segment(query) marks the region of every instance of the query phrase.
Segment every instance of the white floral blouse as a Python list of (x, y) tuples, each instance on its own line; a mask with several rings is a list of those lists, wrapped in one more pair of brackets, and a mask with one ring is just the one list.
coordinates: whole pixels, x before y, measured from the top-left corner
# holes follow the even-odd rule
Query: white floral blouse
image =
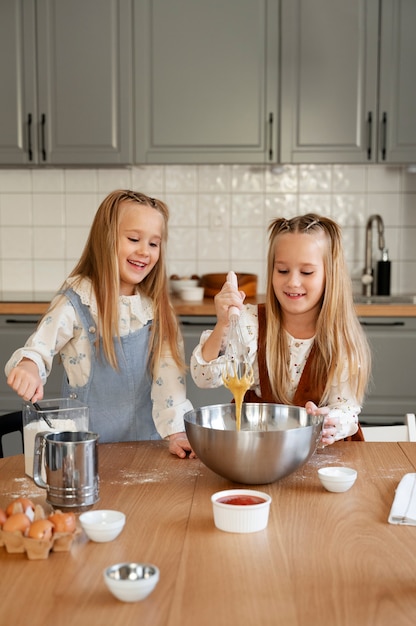
[[(350, 386), (347, 368), (345, 368), (342, 379), (332, 386), (328, 406), (330, 410), (329, 417), (336, 419), (337, 423), (337, 431), (336, 440), (344, 438), (354, 434), (357, 430), (358, 418), (361, 408), (354, 397)], [(202, 352), (202, 347), (212, 331), (208, 329), (202, 333), (199, 344), (194, 350), (191, 358), (190, 369), (193, 379), (200, 388), (214, 388), (222, 385), (222, 372), (224, 360), (223, 355), (210, 362), (203, 361)], [(246, 304), (240, 316), (240, 325), (243, 337), (249, 349), (249, 354), (254, 373), (254, 383), (252, 387), (260, 397), (260, 388), (259, 371), (257, 357), (258, 331), (258, 321), (257, 306)], [(306, 339), (296, 339), (286, 332), (289, 345), (290, 355), (291, 386), (288, 395), (293, 398), (301, 377), (302, 372), (312, 346), (314, 338)]]
[[(31, 359), (37, 364), (44, 385), (52, 368), (53, 358), (60, 354), (70, 386), (84, 386), (89, 379), (91, 363), (91, 346), (73, 306), (67, 299), (56, 296), (50, 306), (56, 303), (56, 307), (48, 311), (33, 334), (28, 339), (25, 346), (15, 351), (5, 366), (6, 376), (25, 357)], [(153, 381), (151, 392), (154, 422), (159, 434), (163, 438), (175, 433), (184, 431), (183, 415), (194, 407), (186, 397), (186, 386), (184, 377), (179, 371), (170, 353), (166, 352), (163, 357)], [(153, 307), (150, 299), (137, 293), (135, 296), (119, 296), (119, 325), (120, 335), (124, 336), (141, 328), (153, 317)], [(83, 304), (89, 306), (93, 318), (97, 322), (97, 304), (88, 279), (84, 279), (74, 290), (79, 294)], [(180, 336), (181, 349), (183, 354), (183, 340)]]

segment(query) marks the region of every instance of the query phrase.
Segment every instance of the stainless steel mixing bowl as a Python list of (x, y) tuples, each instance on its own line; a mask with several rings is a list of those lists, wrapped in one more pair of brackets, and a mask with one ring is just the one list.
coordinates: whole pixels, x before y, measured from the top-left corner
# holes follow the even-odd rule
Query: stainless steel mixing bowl
[(186, 432), (192, 448), (203, 463), (216, 473), (235, 482), (249, 484), (268, 484), (289, 475), (306, 462), (314, 452), (319, 442), (323, 424), (323, 417), (310, 415), (304, 408), (277, 404), (244, 403), (242, 408), (241, 429), (236, 431), (235, 403), (205, 406), (186, 413), (184, 417)]

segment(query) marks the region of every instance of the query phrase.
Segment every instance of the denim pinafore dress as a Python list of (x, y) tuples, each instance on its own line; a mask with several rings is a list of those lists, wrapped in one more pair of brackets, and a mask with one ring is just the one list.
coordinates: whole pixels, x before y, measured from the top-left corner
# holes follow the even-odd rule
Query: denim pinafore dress
[(65, 375), (62, 388), (63, 397), (73, 397), (89, 407), (89, 430), (99, 434), (100, 442), (115, 442), (160, 439), (152, 417), (151, 387), (152, 383), (151, 375), (148, 369), (147, 360), (151, 322), (142, 328), (126, 336), (114, 340), (119, 369), (115, 370), (106, 360), (101, 350), (101, 341), (98, 355), (96, 345), (96, 325), (88, 307), (82, 303), (80, 297), (70, 288), (64, 293), (74, 307), (90, 342), (91, 350), (91, 368), (89, 380), (85, 386), (71, 387)]

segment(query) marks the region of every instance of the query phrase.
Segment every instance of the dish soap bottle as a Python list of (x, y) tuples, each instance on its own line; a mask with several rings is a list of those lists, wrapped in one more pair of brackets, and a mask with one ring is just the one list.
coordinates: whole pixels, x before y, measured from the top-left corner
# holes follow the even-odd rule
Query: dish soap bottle
[(388, 251), (385, 247), (382, 251), (382, 256), (381, 260), (377, 264), (377, 295), (390, 295), (390, 282), (391, 262), (388, 255)]

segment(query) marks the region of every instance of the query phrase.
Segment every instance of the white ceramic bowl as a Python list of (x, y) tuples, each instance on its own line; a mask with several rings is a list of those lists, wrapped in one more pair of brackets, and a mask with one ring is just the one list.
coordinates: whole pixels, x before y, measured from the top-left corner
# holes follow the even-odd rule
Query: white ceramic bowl
[(93, 510), (80, 514), (79, 520), (84, 531), (90, 540), (97, 542), (106, 542), (114, 540), (121, 532), (125, 524), (125, 514), (121, 512), (112, 510)]
[(182, 290), (185, 289), (193, 288), (198, 286), (199, 280), (197, 279), (180, 279), (172, 280), (172, 278), (169, 282), (171, 292), (177, 294)]
[(351, 488), (357, 477), (357, 471), (351, 468), (339, 466), (330, 466), (318, 469), (318, 476), (323, 487), (327, 490), (333, 492), (344, 492)]
[(183, 300), (188, 301), (202, 301), (204, 296), (204, 288), (195, 286), (196, 287), (185, 288), (181, 288), (178, 293), (179, 297)]
[(234, 533), (248, 533), (260, 531), (267, 527), (271, 501), (271, 497), (266, 493), (259, 491), (247, 489), (231, 489), (214, 493), (211, 497), (213, 508), (214, 522), (216, 527), (221, 530)]
[(153, 591), (159, 580), (160, 574), (159, 570), (155, 565), (144, 563), (120, 563), (106, 568), (103, 573), (105, 583), (113, 595), (121, 601), (132, 602), (143, 600)]

